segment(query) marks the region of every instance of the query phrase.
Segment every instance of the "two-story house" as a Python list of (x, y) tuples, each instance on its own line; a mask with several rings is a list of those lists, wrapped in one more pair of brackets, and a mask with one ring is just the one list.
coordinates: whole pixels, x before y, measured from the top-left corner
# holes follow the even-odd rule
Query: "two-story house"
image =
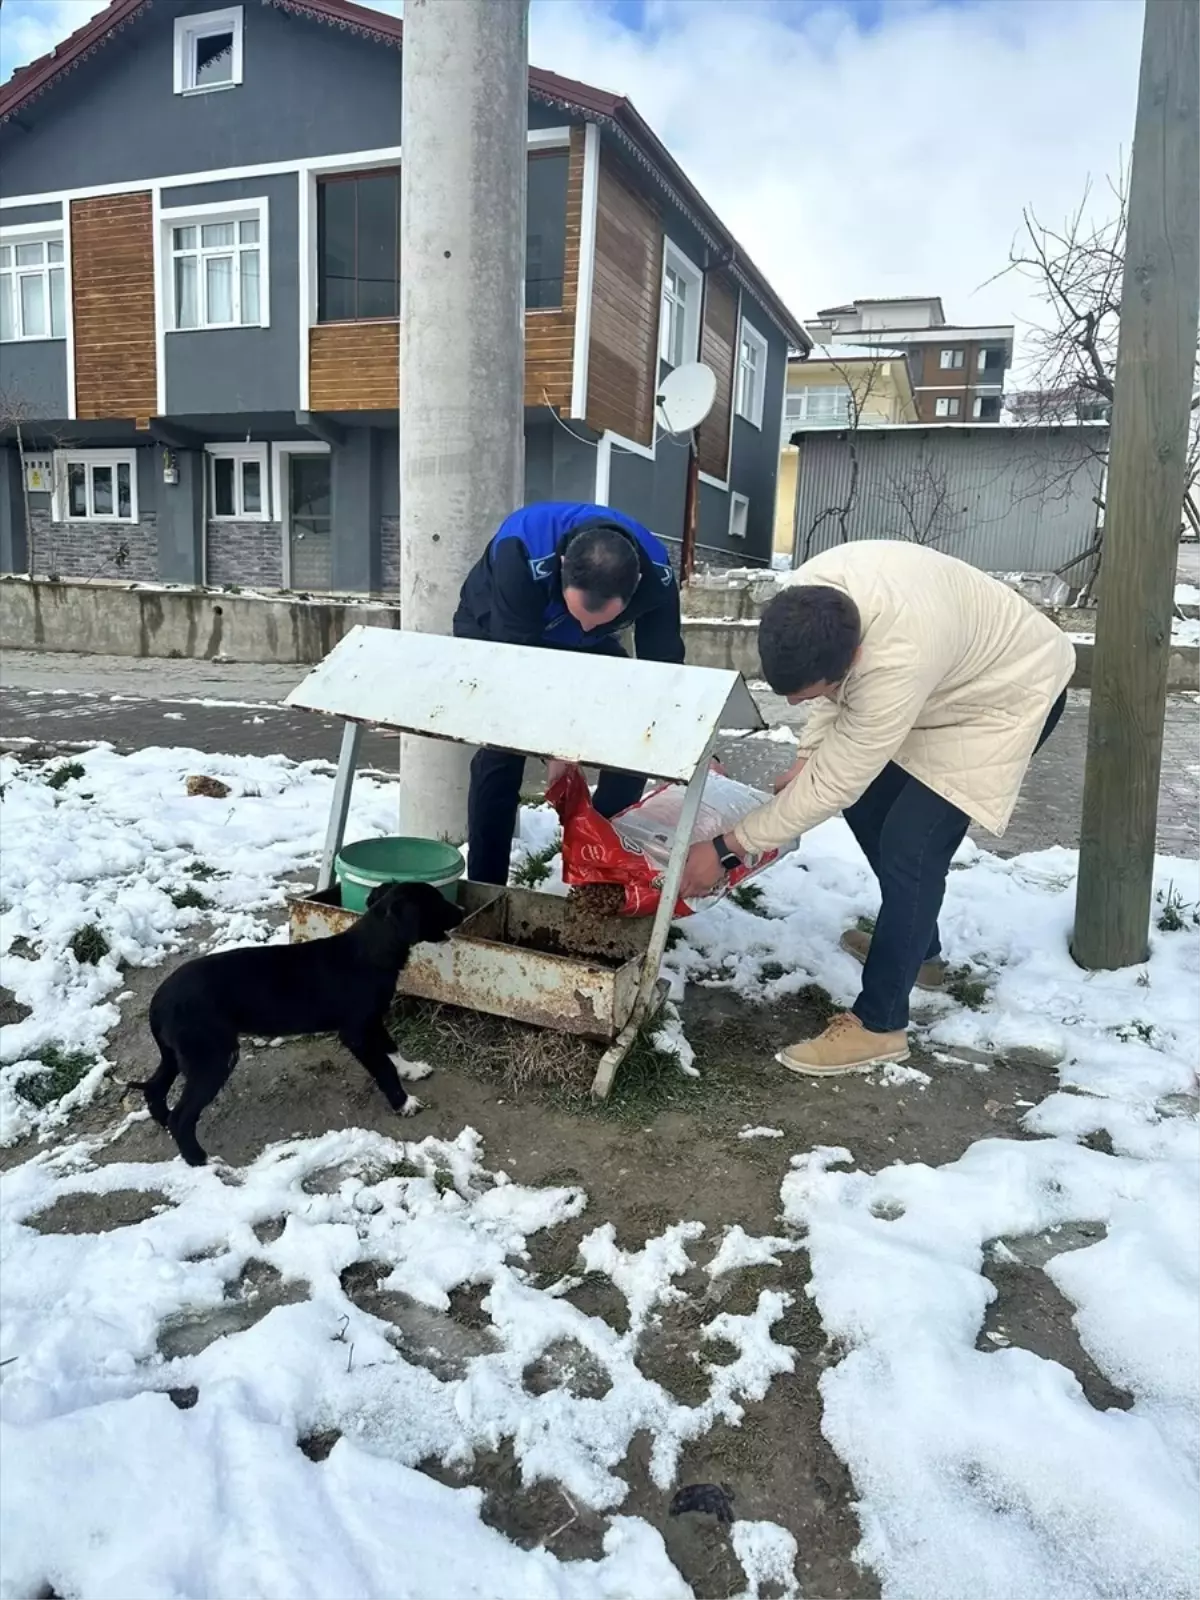
[[(114, 0), (84, 27), (0, 88), (0, 568), (8, 571), (341, 592), (393, 593), (399, 564), (401, 25), (395, 18), (340, 0)], [(525, 407), (527, 498), (596, 499), (634, 514), (675, 545), (682, 535), (689, 452), (655, 430), (655, 395), (666, 370), (702, 357), (717, 375), (717, 403), (699, 430), (698, 559), (720, 565), (769, 562), (788, 348), (808, 346), (806, 333), (628, 100), (534, 69), (529, 76)]]
[(941, 298), (935, 296), (859, 300), (822, 310), (807, 323), (812, 336), (831, 345), (874, 346), (903, 351), (909, 360), (916, 411), (915, 421), (947, 423), (998, 423), (1002, 418), (1005, 374), (1012, 364), (1014, 326), (947, 325)]

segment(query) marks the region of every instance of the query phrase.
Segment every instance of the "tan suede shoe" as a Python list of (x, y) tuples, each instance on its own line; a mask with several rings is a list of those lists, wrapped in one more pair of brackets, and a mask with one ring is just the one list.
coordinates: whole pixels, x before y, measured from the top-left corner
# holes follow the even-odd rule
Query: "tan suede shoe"
[(777, 1054), (776, 1060), (793, 1073), (815, 1077), (828, 1077), (869, 1070), (879, 1065), (907, 1060), (909, 1054), (906, 1031), (877, 1033), (866, 1030), (855, 1015), (846, 1013), (834, 1017), (823, 1032), (814, 1038), (798, 1042)]
[[(937, 959), (923, 963), (919, 969), (915, 987), (928, 992), (942, 992), (945, 988), (947, 977), (947, 967), (944, 961)], [(855, 929), (844, 932), (840, 940), (841, 947), (861, 964), (865, 965), (871, 944), (871, 934)]]

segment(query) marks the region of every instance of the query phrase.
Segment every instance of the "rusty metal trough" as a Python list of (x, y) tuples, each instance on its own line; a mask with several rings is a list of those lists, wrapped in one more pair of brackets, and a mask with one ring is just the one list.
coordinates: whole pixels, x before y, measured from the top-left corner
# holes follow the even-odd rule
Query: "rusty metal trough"
[(286, 704), (342, 718), (344, 731), (319, 878), (315, 891), (290, 900), (291, 939), (323, 937), (349, 926), (357, 914), (342, 909), (333, 866), (343, 840), (363, 725), (628, 771), (688, 784), (674, 848), (663, 878), (660, 904), (653, 919), (614, 919), (597, 946), (585, 953), (573, 949), (561, 896), (462, 882), (458, 894), (467, 914), (449, 942), (417, 948), (400, 979), (399, 992), (608, 1042), (591, 1091), (601, 1099), (661, 991), (658, 975), (713, 748), (720, 729), (760, 729), (764, 722), (740, 674), (732, 671), (593, 657), (586, 652), (556, 652), (550, 674), (545, 653), (536, 649), (358, 626), (288, 695)]
[[(608, 949), (575, 954), (564, 947), (569, 937), (564, 928), (566, 902), (560, 897), (519, 888), (502, 889), (466, 881), (459, 884), (459, 905), (468, 913), (452, 939), (444, 944), (417, 946), (399, 980), (399, 994), (449, 1004), (602, 1041), (614, 1040), (631, 1015), (637, 996), (641, 967), (650, 936), (650, 920), (616, 920), (604, 939)], [(296, 942), (327, 936), (351, 926), (360, 914), (342, 909), (337, 885), (289, 900), (291, 939)]]

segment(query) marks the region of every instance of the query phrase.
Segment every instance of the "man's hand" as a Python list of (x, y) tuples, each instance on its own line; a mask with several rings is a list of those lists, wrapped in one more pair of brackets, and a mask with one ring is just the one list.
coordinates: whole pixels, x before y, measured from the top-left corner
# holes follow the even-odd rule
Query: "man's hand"
[(787, 771), (777, 777), (773, 783), (774, 793), (778, 794), (790, 785), (800, 774), (808, 760), (808, 756), (801, 756)]
[(546, 786), (547, 790), (551, 789), (558, 780), (570, 769), (571, 763), (564, 760), (552, 759), (547, 764), (547, 777)]
[(724, 777), (728, 775), (724, 766), (715, 755), (710, 762), (710, 770), (715, 774)]
[(720, 882), (724, 874), (714, 845), (711, 840), (693, 844), (686, 859), (679, 893), (681, 898), (690, 899), (703, 897), (711, 893)]

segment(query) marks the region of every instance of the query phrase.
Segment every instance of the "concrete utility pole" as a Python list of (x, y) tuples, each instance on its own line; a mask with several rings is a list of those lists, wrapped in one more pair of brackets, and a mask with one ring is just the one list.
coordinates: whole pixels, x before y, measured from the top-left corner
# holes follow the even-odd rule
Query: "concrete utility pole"
[[(402, 57), (402, 243), (400, 363), (401, 616), (404, 629), (449, 634), (463, 579), (499, 524), (523, 498), (524, 283), (528, 93), (527, 0), (406, 0)], [(465, 838), (468, 752), (453, 744), (406, 737), (401, 746), (401, 827), (406, 834)]]
[(1200, 0), (1147, 0), (1131, 171), (1106, 513), (1084, 795), (1073, 955), (1084, 968), (1120, 968), (1146, 959), (1148, 942), (1169, 649), (1200, 292)]

